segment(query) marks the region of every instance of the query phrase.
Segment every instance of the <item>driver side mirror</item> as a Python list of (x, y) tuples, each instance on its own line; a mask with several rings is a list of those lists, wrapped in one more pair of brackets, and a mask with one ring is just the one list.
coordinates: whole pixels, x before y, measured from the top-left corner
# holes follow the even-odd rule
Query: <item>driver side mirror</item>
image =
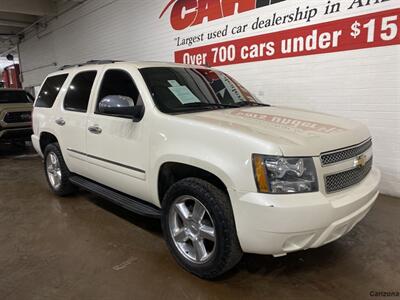
[(138, 106), (134, 104), (134, 100), (130, 97), (119, 95), (110, 95), (103, 98), (99, 103), (99, 112), (102, 114), (112, 115), (115, 116), (128, 118), (132, 118), (134, 122), (139, 122), (143, 118), (144, 112), (144, 106), (142, 105)]

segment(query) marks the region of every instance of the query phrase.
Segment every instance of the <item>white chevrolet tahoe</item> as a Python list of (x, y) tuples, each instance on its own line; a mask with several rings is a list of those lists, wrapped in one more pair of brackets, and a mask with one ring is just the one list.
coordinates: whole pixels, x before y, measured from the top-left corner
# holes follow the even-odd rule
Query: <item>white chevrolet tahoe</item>
[(153, 62), (130, 63), (113, 61), (92, 61), (76, 66), (66, 66), (46, 78), (34, 105), (32, 142), (35, 148), (44, 158), (44, 168), (50, 188), (59, 196), (66, 196), (76, 191), (78, 187), (91, 191), (131, 211), (150, 217), (161, 218), (164, 235), (170, 251), (181, 266), (199, 277), (210, 279), (217, 277), (237, 264), (243, 252), (281, 256), (294, 251), (322, 246), (339, 238), (351, 230), (369, 211), (377, 198), (380, 173), (373, 165), (372, 142), (368, 129), (360, 123), (338, 117), (302, 110), (271, 106), (261, 103), (247, 90), (230, 76), (222, 72), (205, 67)]

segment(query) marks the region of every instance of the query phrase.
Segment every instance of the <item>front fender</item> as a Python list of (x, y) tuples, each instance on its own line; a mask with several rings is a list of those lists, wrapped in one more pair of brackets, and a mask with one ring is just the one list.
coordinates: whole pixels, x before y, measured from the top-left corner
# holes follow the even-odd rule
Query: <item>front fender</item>
[(181, 163), (205, 170), (219, 178), (225, 185), (228, 190), (252, 191), (256, 192), (257, 188), (255, 183), (252, 162), (252, 153), (263, 153), (267, 152), (271, 155), (281, 155), (280, 149), (274, 145), (262, 140), (257, 136), (246, 134), (231, 128), (227, 128), (211, 124), (204, 124), (200, 122), (189, 121), (182, 117), (159, 115), (153, 125), (154, 130), (150, 139), (150, 156), (151, 160), (149, 166), (149, 192), (152, 196), (152, 200), (158, 200), (158, 174), (161, 166), (167, 162), (174, 162)]
[(206, 171), (214, 175), (220, 179), (228, 189), (233, 188), (234, 184), (229, 176), (223, 169), (208, 161), (202, 160), (198, 158), (190, 156), (185, 155), (169, 154), (165, 154), (157, 159), (153, 164), (150, 169), (152, 170), (149, 177), (149, 184), (151, 188), (152, 199), (158, 199), (157, 204), (161, 200), (158, 197), (158, 188), (159, 172), (162, 166), (166, 163), (179, 163), (184, 164), (198, 168)]

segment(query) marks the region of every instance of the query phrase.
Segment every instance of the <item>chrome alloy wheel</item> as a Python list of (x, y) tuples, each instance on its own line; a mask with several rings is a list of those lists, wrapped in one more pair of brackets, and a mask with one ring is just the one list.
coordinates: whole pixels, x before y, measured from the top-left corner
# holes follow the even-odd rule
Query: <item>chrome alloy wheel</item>
[(46, 165), (47, 175), (50, 183), (53, 188), (57, 190), (61, 185), (62, 176), (60, 164), (59, 160), (57, 156), (54, 152), (51, 152), (47, 155), (46, 160)]
[(203, 204), (199, 200), (194, 197), (185, 195), (177, 198), (172, 205), (169, 214), (169, 229), (175, 245), (181, 254), (190, 261), (197, 264), (202, 264), (208, 261), (212, 256), (216, 247), (216, 235), (214, 223), (209, 212)]

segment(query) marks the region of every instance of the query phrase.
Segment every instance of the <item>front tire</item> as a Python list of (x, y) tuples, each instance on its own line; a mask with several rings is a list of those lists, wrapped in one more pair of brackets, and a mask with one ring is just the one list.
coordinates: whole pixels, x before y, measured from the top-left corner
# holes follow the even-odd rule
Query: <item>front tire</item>
[(75, 192), (78, 189), (69, 181), (70, 173), (66, 165), (59, 147), (58, 143), (53, 143), (46, 146), (44, 153), (44, 168), (46, 176), (47, 181), (51, 189), (56, 195), (61, 196), (67, 196)]
[(195, 178), (187, 178), (173, 184), (164, 197), (163, 204), (162, 227), (168, 247), (176, 260), (183, 268), (201, 278), (208, 279), (215, 279), (234, 267), (241, 259), (242, 253), (237, 236), (233, 215), (228, 196), (223, 192), (211, 184), (203, 180)]

